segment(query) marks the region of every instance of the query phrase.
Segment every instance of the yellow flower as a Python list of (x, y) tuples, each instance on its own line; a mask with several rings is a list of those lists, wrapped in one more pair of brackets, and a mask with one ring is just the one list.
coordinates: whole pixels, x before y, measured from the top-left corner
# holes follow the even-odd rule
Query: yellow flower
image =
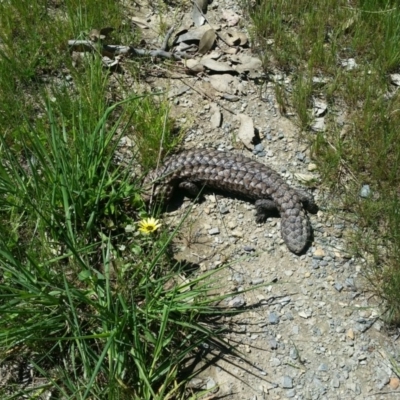
[(152, 217), (143, 220), (139, 222), (139, 231), (140, 231), (145, 234), (149, 234), (157, 230), (161, 225), (161, 223), (156, 219)]

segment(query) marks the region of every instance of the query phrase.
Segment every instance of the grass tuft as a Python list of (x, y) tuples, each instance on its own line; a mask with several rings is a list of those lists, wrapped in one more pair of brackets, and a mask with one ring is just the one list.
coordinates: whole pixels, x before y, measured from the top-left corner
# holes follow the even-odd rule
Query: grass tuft
[[(206, 320), (224, 310), (214, 305), (230, 295), (210, 295), (210, 288), (216, 289), (212, 277), (216, 271), (200, 275), (186, 271), (182, 265), (171, 263), (167, 250), (176, 230), (170, 234), (155, 223), (151, 233), (144, 235), (135, 227), (139, 209), (129, 214), (126, 210), (127, 202), (138, 193), (139, 187), (130, 181), (127, 173), (115, 166), (112, 161), (118, 137), (117, 130), (124, 134), (123, 117), (116, 118), (113, 126), (108, 123), (115, 110), (137, 98), (127, 100), (108, 108), (93, 131), (89, 133), (81, 124), (85, 115), (78, 115), (76, 129), (67, 130), (57, 104), (47, 102), (49, 132), (32, 130), (22, 144), (26, 158), (22, 159), (3, 142), (3, 163), (0, 168), (0, 212), (4, 222), (0, 231), (0, 308), (2, 328), (0, 335), (0, 347), (3, 361), (12, 360), (15, 353), (45, 378), (43, 390), (50, 388), (60, 396), (79, 399), (96, 398), (113, 398), (162, 399), (177, 398), (183, 394), (185, 380), (182, 375), (191, 376), (189, 359), (207, 342), (218, 342), (219, 334)], [(24, 389), (14, 388), (13, 395), (38, 393), (37, 385)], [(13, 226), (13, 235), (9, 234), (8, 225)]]
[[(269, 70), (279, 70), (294, 76), (291, 96), (282, 96), (283, 88), (277, 86), (277, 94), (282, 109), (295, 111), (299, 125), (308, 133), (312, 120), (312, 98), (322, 98), (328, 105), (328, 113), (325, 117), (327, 129), (321, 133), (308, 135), (316, 159), (326, 183), (342, 195), (342, 206), (348, 211), (353, 212), (360, 229), (354, 236), (354, 254), (370, 260), (365, 271), (376, 291), (385, 300), (393, 323), (400, 323), (400, 265), (399, 258), (400, 240), (399, 231), (400, 223), (399, 200), (400, 170), (399, 95), (389, 75), (398, 71), (400, 52), (400, 10), (396, 1), (384, 0), (365, 0), (361, 1), (329, 0), (288, 2), (284, 0), (262, 1), (254, 6), (253, 1), (246, 1), (247, 9), (254, 22), (253, 42), (263, 49), (264, 43), (269, 42), (268, 51), (264, 51), (264, 65)], [(360, 197), (361, 187), (366, 184), (371, 187), (373, 195), (365, 199)], [(311, 80), (316, 77), (324, 79), (324, 83), (317, 85)]]
[[(11, 373), (11, 378), (1, 382), (0, 397), (4, 399), (46, 396), (51, 392), (54, 398), (84, 399), (177, 399), (185, 396), (185, 384), (195, 373), (195, 362), (209, 343), (222, 347), (221, 334), (223, 327), (214, 322), (217, 316), (229, 311), (218, 305), (231, 294), (212, 294), (222, 292), (214, 275), (218, 270), (202, 274), (174, 261), (170, 254), (170, 243), (177, 231), (151, 221), (140, 197), (140, 176), (179, 143), (181, 137), (169, 115), (169, 107), (162, 94), (136, 92), (136, 77), (127, 64), (124, 78), (105, 69), (99, 54), (72, 55), (68, 51), (67, 40), (85, 38), (91, 30), (111, 26), (113, 43), (134, 44), (136, 37), (123, 13), (123, 3), (109, 0), (92, 1), (15, 1), (0, 2), (0, 124), (2, 128), (0, 139), (0, 367)], [(19, 373), (13, 370), (15, 363), (26, 373), (28, 364), (34, 370), (35, 380), (22, 385)], [(146, 235), (140, 231), (139, 226), (147, 226)], [(140, 60), (132, 68), (137, 71)]]

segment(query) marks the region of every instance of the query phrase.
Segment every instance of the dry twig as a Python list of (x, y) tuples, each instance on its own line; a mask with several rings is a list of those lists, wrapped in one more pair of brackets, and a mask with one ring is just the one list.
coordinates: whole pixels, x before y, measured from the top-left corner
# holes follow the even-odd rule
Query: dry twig
[[(139, 56), (145, 56), (166, 58), (170, 59), (179, 60), (192, 58), (192, 56), (184, 52), (177, 52), (173, 53), (166, 51), (162, 48), (154, 50), (140, 49), (135, 48), (132, 46), (98, 44), (90, 40), (69, 40), (68, 43), (69, 48), (73, 51), (99, 51), (103, 57), (104, 56), (113, 57), (118, 55)], [(165, 43), (168, 43), (167, 37), (163, 44), (166, 47)]]

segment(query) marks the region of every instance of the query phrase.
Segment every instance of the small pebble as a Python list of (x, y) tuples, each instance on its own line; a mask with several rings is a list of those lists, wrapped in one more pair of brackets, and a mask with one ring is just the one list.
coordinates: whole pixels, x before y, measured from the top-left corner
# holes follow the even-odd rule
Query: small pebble
[(244, 251), (249, 252), (254, 252), (255, 250), (255, 248), (251, 246), (246, 245), (246, 246), (243, 247)]
[(298, 353), (296, 349), (292, 347), (293, 348), (291, 348), (289, 353), (291, 358), (294, 360), (296, 360), (298, 357)]
[(224, 206), (222, 206), (219, 208), (219, 212), (222, 214), (226, 214), (230, 212), (228, 208)]
[(269, 345), (271, 350), (276, 350), (278, 348), (278, 344), (276, 340), (274, 338), (269, 340)]
[(259, 372), (262, 376), (266, 376), (267, 374), (268, 373), (263, 370), (260, 370)]
[(218, 227), (214, 227), (216, 228), (212, 228), (208, 231), (209, 235), (216, 235), (220, 233), (220, 231)]
[(297, 314), (301, 317), (305, 319), (307, 319), (311, 317), (312, 315), (312, 311), (308, 310), (304, 310), (306, 311), (301, 311)]
[(325, 253), (323, 249), (319, 248), (318, 248), (314, 251), (313, 256), (313, 258), (318, 259), (323, 259), (323, 258), (325, 255)]
[(353, 329), (350, 328), (347, 332), (347, 336), (349, 339), (354, 340), (355, 337)]
[(234, 229), (238, 226), (237, 225), (234, 221), (230, 221), (227, 225), (229, 229), (233, 230)]
[(399, 385), (400, 387), (400, 382), (399, 378), (395, 377), (391, 377), (389, 382), (389, 386), (394, 390), (398, 389)]
[(287, 398), (292, 398), (296, 396), (296, 392), (295, 389), (291, 389), (287, 390), (285, 394)]
[(242, 284), (244, 280), (243, 275), (238, 273), (235, 273), (232, 278), (232, 280), (238, 283), (238, 284)]
[(320, 371), (324, 371), (324, 372), (328, 371), (329, 368), (328, 367), (326, 364), (323, 363), (319, 365), (318, 370)]
[(284, 376), (282, 379), (282, 388), (287, 389), (292, 389), (293, 387), (293, 381), (291, 377), (289, 376)]
[(305, 160), (305, 156), (304, 153), (300, 152), (299, 152), (297, 154), (296, 152), (296, 157), (298, 160), (303, 161)]
[(354, 281), (354, 279), (352, 278), (347, 278), (345, 281), (346, 286), (349, 287), (353, 287), (355, 286)]
[(235, 102), (239, 101), (240, 100), (240, 96), (239, 98), (238, 96), (225, 93), (223, 96), (224, 99), (228, 101)]
[(371, 194), (371, 190), (369, 185), (363, 185), (360, 191), (360, 197), (364, 198), (368, 198)]
[(268, 320), (270, 324), (275, 325), (279, 323), (279, 317), (275, 312), (271, 312), (268, 317)]
[(228, 306), (236, 308), (244, 306), (246, 303), (246, 302), (243, 297), (237, 296), (235, 297), (229, 301)]
[(310, 163), (307, 168), (309, 172), (310, 171), (311, 172), (316, 170), (317, 169), (317, 165), (313, 163)]
[(273, 357), (275, 358), (271, 358), (270, 363), (271, 366), (273, 367), (277, 367), (281, 365), (281, 360), (279, 358)]
[[(211, 390), (216, 387), (216, 383), (210, 376), (207, 380), (206, 386), (206, 390)], [(218, 389), (217, 387), (216, 389)]]
[(335, 283), (335, 284), (334, 286), (337, 291), (340, 292), (343, 290), (343, 285), (339, 283)]
[(361, 394), (361, 389), (359, 385), (355, 383), (349, 383), (347, 386), (348, 388), (356, 394), (358, 395)]
[(337, 388), (341, 387), (340, 386), (340, 382), (337, 378), (333, 378), (331, 383), (332, 387)]
[(264, 147), (262, 143), (260, 143), (254, 146), (254, 148), (253, 153), (256, 154), (263, 151), (264, 149)]

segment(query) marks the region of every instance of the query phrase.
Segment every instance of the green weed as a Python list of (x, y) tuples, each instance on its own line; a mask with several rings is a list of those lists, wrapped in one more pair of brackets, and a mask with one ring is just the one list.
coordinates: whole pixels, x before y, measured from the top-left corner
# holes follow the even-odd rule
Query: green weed
[[(164, 228), (163, 233), (142, 236), (134, 227), (140, 214), (140, 202), (135, 202), (139, 189), (128, 173), (116, 166), (112, 161), (118, 139), (117, 130), (122, 136), (126, 127), (121, 124), (122, 114), (110, 125), (113, 113), (137, 99), (133, 98), (108, 108), (91, 133), (85, 128), (84, 115), (77, 113), (76, 122), (66, 129), (65, 116), (55, 102), (47, 105), (49, 131), (32, 129), (21, 144), (27, 158), (22, 158), (3, 141), (3, 163), (0, 168), (0, 213), (3, 223), (0, 232), (0, 312), (2, 316), (0, 338), (0, 347), (3, 360), (11, 359), (16, 354), (34, 366), (47, 379), (43, 390), (50, 388), (60, 396), (79, 399), (94, 398), (111, 398), (163, 399), (180, 397), (184, 389), (183, 372), (188, 377), (192, 375), (189, 359), (203, 344), (212, 341), (218, 343), (218, 330), (212, 329), (208, 318), (224, 310), (214, 305), (229, 295), (209, 295), (210, 288), (215, 285), (210, 279), (215, 272), (200, 275), (185, 271), (182, 265), (172, 263), (168, 255), (169, 244), (176, 231), (171, 234)], [(39, 388), (20, 390), (16, 392), (33, 395)]]
[[(170, 243), (179, 227), (172, 232), (165, 226), (148, 235), (138, 232), (137, 222), (148, 216), (140, 197), (140, 175), (156, 164), (158, 157), (172, 150), (180, 139), (170, 118), (168, 105), (161, 94), (139, 93), (119, 79), (120, 92), (114, 93), (110, 84), (111, 72), (103, 67), (100, 54), (86, 54), (74, 61), (67, 47), (67, 40), (85, 38), (91, 30), (111, 26), (113, 41), (131, 44), (136, 39), (125, 20), (121, 1), (29, 1), (0, 2), (0, 152), (1, 156), (0, 171), (0, 361), (3, 366), (22, 361), (32, 365), (42, 384), (26, 388), (11, 380), (0, 388), (1, 398), (37, 397), (49, 389), (55, 398), (84, 399), (158, 399), (181, 398), (184, 394), (185, 384), (194, 374), (194, 361), (208, 343), (222, 347), (221, 328), (212, 321), (225, 309), (216, 305), (230, 294), (216, 295), (218, 288), (212, 273), (201, 274), (175, 262), (170, 255)], [(117, 150), (124, 136), (132, 137), (133, 151), (121, 165), (117, 158)], [(114, 101), (122, 92), (124, 101)]]

